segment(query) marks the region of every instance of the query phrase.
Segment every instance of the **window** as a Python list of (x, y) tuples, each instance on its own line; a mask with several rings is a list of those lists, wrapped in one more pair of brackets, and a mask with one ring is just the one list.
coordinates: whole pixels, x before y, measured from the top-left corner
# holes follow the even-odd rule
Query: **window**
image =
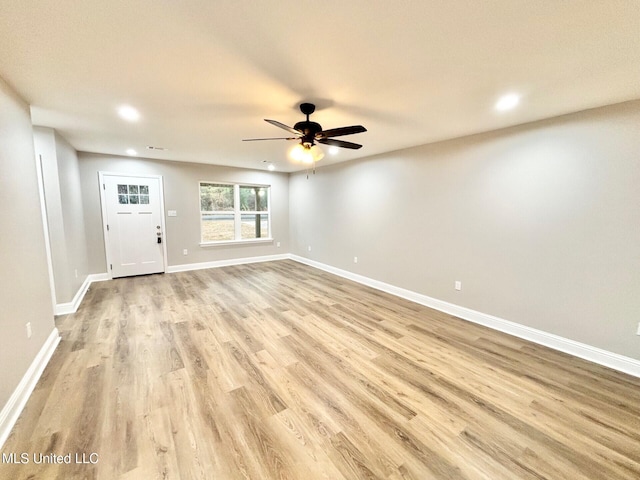
[(149, 194), (148, 185), (136, 185), (118, 184), (118, 196), (119, 204), (149, 204)]
[(200, 182), (201, 243), (210, 244), (261, 239), (271, 239), (270, 216), (270, 187), (266, 186), (235, 184), (227, 184), (208, 182)]

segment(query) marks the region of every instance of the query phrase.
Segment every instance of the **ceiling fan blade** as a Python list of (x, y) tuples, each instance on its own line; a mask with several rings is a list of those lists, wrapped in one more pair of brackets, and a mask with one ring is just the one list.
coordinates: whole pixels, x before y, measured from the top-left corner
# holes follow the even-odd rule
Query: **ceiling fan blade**
[(330, 139), (324, 138), (316, 140), (320, 143), (333, 146), (351, 149), (361, 149), (362, 145), (350, 142), (339, 140)]
[(299, 131), (282, 123), (275, 120), (265, 119), (263, 119), (267, 122), (275, 126), (285, 130), (295, 135), (297, 135), (302, 136), (302, 132)]
[(270, 138), (258, 138), (244, 139), (241, 141), (254, 141), (273, 140), (299, 140), (299, 137), (274, 137)]
[(368, 130), (361, 125), (353, 125), (355, 126), (350, 126), (331, 129), (322, 131), (317, 134), (315, 138), (326, 138), (340, 136), (348, 135), (365, 132)]

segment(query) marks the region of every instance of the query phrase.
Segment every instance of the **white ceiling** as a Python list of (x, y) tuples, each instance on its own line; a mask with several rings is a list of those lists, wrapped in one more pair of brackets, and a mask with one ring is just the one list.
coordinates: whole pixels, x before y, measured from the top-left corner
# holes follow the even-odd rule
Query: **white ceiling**
[[(293, 141), (241, 142), (242, 138), (287, 136), (286, 132), (264, 122), (265, 117), (291, 125), (304, 118), (297, 108), (301, 101), (315, 102), (319, 108), (311, 118), (327, 129), (361, 123), (369, 132), (340, 138), (365, 145), (358, 152), (342, 149), (336, 157), (327, 155), (320, 165), (495, 129), (598, 106), (640, 98), (640, 0), (468, 0), (414, 1), (362, 0), (313, 2), (302, 0), (236, 1), (187, 0), (0, 0), (0, 75), (31, 104), (34, 124), (56, 128), (77, 150), (122, 155), (131, 147), (144, 157), (258, 168), (272, 161), (280, 172), (301, 169), (286, 157)], [(520, 107), (500, 114), (492, 108), (496, 100), (507, 91), (522, 94)], [(136, 123), (123, 122), (116, 114), (117, 106), (128, 103), (141, 111), (142, 119)], [(166, 147), (166, 152), (148, 152), (146, 145)]]

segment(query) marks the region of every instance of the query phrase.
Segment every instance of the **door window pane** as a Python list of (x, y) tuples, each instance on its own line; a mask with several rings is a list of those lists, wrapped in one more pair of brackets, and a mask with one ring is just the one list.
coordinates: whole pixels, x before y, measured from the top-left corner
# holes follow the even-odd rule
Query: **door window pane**
[(118, 194), (118, 198), (119, 204), (149, 204), (149, 189), (148, 185), (131, 185), (117, 184)]

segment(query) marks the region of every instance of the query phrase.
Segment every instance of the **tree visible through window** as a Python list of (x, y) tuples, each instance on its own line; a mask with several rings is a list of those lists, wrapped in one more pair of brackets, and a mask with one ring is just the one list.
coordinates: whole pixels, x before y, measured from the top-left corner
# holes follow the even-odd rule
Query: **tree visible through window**
[(265, 238), (271, 238), (270, 225), (269, 194), (270, 186), (264, 186), (200, 182), (201, 236), (202, 243), (212, 243), (230, 241), (238, 241)]

